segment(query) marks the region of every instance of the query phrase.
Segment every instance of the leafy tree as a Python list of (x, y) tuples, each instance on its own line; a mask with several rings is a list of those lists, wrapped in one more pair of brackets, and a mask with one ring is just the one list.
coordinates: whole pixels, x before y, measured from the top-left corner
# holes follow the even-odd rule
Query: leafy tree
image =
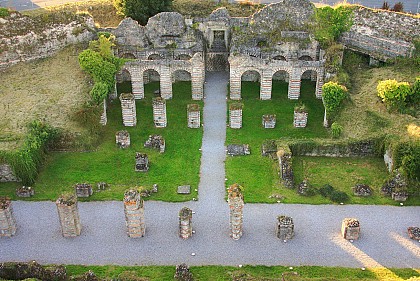
[(386, 10), (390, 10), (390, 7), (387, 1), (384, 1), (381, 9)]
[(404, 6), (402, 2), (397, 2), (394, 6), (392, 10), (396, 12), (403, 12), (404, 10)]
[(339, 109), (341, 104), (347, 96), (347, 88), (334, 82), (329, 82), (325, 84), (324, 84), (322, 88), (323, 94), (322, 94), (324, 106), (325, 106), (328, 118), (330, 119), (333, 115), (337, 113)]
[(130, 17), (139, 22), (140, 24), (145, 25), (149, 18), (161, 12), (170, 11), (172, 6), (172, 0), (114, 0), (114, 5), (119, 13), (127, 17)]
[(331, 45), (335, 41), (336, 41), (343, 32), (349, 31), (353, 23), (352, 14), (352, 9), (344, 6), (340, 6), (335, 8), (328, 6), (326, 7), (316, 9), (315, 16), (315, 37), (321, 44), (325, 48)]
[(377, 87), (378, 95), (387, 106), (391, 108), (396, 108), (401, 109), (406, 105), (406, 101), (408, 97), (412, 94), (412, 90), (407, 82), (398, 82), (395, 80), (385, 80), (379, 82)]

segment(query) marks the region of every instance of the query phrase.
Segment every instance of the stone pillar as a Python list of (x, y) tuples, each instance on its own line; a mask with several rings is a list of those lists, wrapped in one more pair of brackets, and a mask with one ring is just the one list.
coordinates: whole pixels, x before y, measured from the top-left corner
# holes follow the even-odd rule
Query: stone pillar
[(13, 211), (10, 198), (5, 197), (0, 197), (0, 237), (10, 237), (16, 234), (16, 228), (17, 230), (16, 222), (13, 215)]
[(317, 99), (322, 99), (322, 87), (324, 84), (324, 71), (321, 71), (317, 73), (316, 84), (316, 89), (315, 94)]
[(143, 237), (145, 234), (145, 230), (144, 207), (144, 202), (140, 195), (139, 190), (129, 190), (124, 193), (124, 210), (127, 229), (127, 233), (130, 238), (134, 238)]
[(161, 97), (164, 99), (172, 99), (173, 94), (172, 93), (172, 76), (170, 70), (168, 66), (163, 66), (161, 67), (160, 80), (160, 87)]
[(292, 239), (294, 235), (294, 225), (293, 220), (292, 218), (287, 216), (282, 215), (277, 217), (277, 219), (276, 236), (280, 239), (284, 240), (284, 241)]
[(77, 198), (75, 194), (63, 194), (57, 199), (56, 204), (60, 221), (62, 233), (63, 237), (73, 237), (81, 235), (81, 225), (78, 210)]
[(192, 235), (192, 210), (186, 207), (185, 207), (180, 210), (179, 215), (179, 237), (185, 240), (191, 237)]
[(289, 147), (285, 147), (278, 147), (277, 155), (279, 163), (280, 177), (281, 180), (284, 185), (289, 188), (293, 188), (294, 186), (294, 176), (292, 166), (292, 154)]
[(239, 240), (243, 233), (242, 227), (243, 225), (243, 209), (244, 205), (243, 196), (241, 188), (238, 184), (234, 184), (229, 187), (228, 194), (228, 202), (230, 210), (230, 237), (235, 240)]
[(130, 135), (128, 131), (123, 130), (121, 131), (117, 131), (116, 134), (116, 143), (119, 148), (128, 148), (130, 145)]
[(197, 53), (193, 56), (192, 61), (191, 86), (192, 86), (192, 99), (195, 100), (203, 100), (204, 90), (205, 70), (205, 66), (203, 56), (201, 53)]
[(107, 124), (107, 103), (105, 98), (103, 101), (103, 111), (100, 118), (100, 124), (104, 126)]
[(301, 72), (300, 68), (293, 68), (291, 72), (291, 76), (289, 79), (288, 94), (288, 98), (291, 99), (298, 99), (300, 95), (301, 76)]
[(132, 93), (134, 95), (135, 99), (144, 99), (144, 88), (143, 73), (137, 73), (134, 75), (130, 71), (131, 75)]
[(136, 126), (137, 121), (136, 116), (136, 107), (134, 95), (129, 93), (122, 93), (120, 96), (121, 105), (123, 122), (124, 126)]
[(230, 128), (236, 129), (240, 129), (242, 126), (242, 112), (243, 104), (239, 103), (233, 103), (229, 105), (229, 124)]
[(294, 113), (294, 120), (293, 124), (295, 128), (302, 128), (306, 127), (307, 123), (308, 113), (303, 111), (300, 112), (295, 110)]
[(344, 238), (348, 240), (355, 240), (359, 239), (360, 233), (360, 224), (358, 220), (354, 218), (345, 218), (342, 222), (341, 232), (343, 237)]
[(166, 109), (166, 100), (162, 98), (158, 97), (158, 98), (153, 99), (153, 115), (155, 127), (159, 128), (163, 128), (167, 126)]
[(262, 77), (261, 76), (260, 95), (260, 99), (263, 100), (269, 100), (271, 99), (272, 89), (272, 75), (271, 71), (265, 70), (263, 70)]
[(231, 64), (230, 75), (230, 99), (235, 100), (240, 100), (241, 98), (241, 76), (239, 72), (240, 71), (234, 70), (234, 68)]
[(189, 128), (200, 128), (201, 124), (200, 115), (200, 106), (197, 104), (189, 104), (187, 107), (188, 125)]

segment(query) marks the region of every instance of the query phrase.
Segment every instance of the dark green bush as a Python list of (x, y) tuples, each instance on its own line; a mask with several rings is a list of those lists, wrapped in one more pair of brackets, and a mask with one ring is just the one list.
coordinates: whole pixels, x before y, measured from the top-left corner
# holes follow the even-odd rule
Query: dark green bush
[(335, 123), (332, 123), (331, 128), (331, 133), (333, 138), (339, 138), (343, 130), (343, 126), (339, 125), (337, 122), (333, 122)]
[(2, 7), (0, 7), (0, 18), (8, 17), (10, 15), (10, 11), (6, 8)]
[(334, 190), (334, 189), (331, 185), (327, 184), (323, 185), (320, 189), (319, 187), (319, 193), (324, 197), (330, 197), (330, 196)]
[(342, 103), (347, 96), (347, 88), (334, 82), (329, 82), (325, 84), (324, 84), (322, 88), (323, 93), (322, 94), (324, 105), (326, 109), (328, 119), (332, 119), (335, 114), (337, 114)]
[(114, 0), (114, 5), (118, 12), (118, 13), (123, 15), (127, 17), (130, 17), (137, 21), (142, 25), (146, 25), (149, 18), (161, 12), (170, 11), (172, 7), (172, 0)]
[(339, 203), (343, 203), (348, 201), (349, 199), (349, 197), (347, 193), (340, 191), (335, 190), (330, 194), (329, 198), (334, 202)]

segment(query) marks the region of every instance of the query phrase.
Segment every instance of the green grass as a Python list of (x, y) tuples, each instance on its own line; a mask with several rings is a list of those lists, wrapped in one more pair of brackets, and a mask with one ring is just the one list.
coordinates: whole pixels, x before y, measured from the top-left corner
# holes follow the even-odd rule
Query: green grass
[[(267, 139), (278, 139), (283, 137), (296, 138), (323, 138), (328, 136), (328, 132), (323, 126), (323, 120), (324, 108), (321, 100), (315, 99), (315, 83), (308, 81), (302, 81), (302, 92), (299, 101), (287, 99), (287, 83), (274, 81), (273, 88), (272, 100), (259, 100), (259, 84), (254, 82), (243, 82), (242, 87), (242, 102), (244, 103), (243, 114), (243, 128), (239, 129), (227, 129), (226, 144), (238, 143), (249, 144), (251, 148), (251, 155), (239, 157), (228, 157), (226, 161), (226, 168), (227, 186), (237, 182), (244, 187), (244, 198), (246, 202), (274, 202), (277, 200), (267, 198), (274, 193), (279, 193), (278, 184), (278, 177), (276, 167), (277, 163), (267, 157), (262, 157), (260, 151), (262, 142)], [(302, 101), (308, 109), (308, 124), (306, 128), (293, 128), (293, 114), (294, 106)], [(262, 126), (262, 116), (265, 114), (276, 114), (276, 128), (272, 129), (264, 129)]]
[[(55, 152), (50, 154), (34, 186), (36, 194), (31, 200), (55, 200), (62, 191), (72, 191), (75, 183), (85, 182), (95, 184), (101, 181), (111, 184), (108, 190), (94, 193), (88, 200), (122, 200), (124, 190), (138, 186), (149, 188), (156, 182), (159, 186), (159, 192), (150, 197), (154, 200), (159, 200), (175, 202), (190, 200), (198, 194), (193, 190), (198, 188), (200, 161), (201, 154), (199, 150), (202, 138), (202, 129), (188, 129), (187, 124), (187, 103), (199, 103), (202, 109), (203, 103), (191, 100), (191, 82), (178, 82), (173, 85), (173, 99), (167, 101), (167, 114), (168, 126), (164, 128), (155, 128), (153, 123), (152, 106), (153, 91), (158, 88), (158, 84), (155, 82), (145, 85), (145, 99), (136, 101), (137, 127), (123, 127), (122, 122), (121, 109), (119, 100), (114, 101), (109, 107), (107, 124), (102, 141), (95, 151), (89, 152)], [(154, 150), (144, 148), (143, 144), (151, 134), (161, 134), (166, 140), (166, 151), (162, 154)], [(145, 152), (149, 155), (150, 170), (146, 173), (134, 172), (135, 152)], [(130, 131), (131, 147), (127, 149), (118, 149), (115, 143), (115, 132), (123, 129)], [(17, 184), (0, 184), (0, 195), (6, 195), (15, 198), (14, 191)], [(189, 195), (180, 195), (176, 193), (177, 185), (190, 184), (193, 192)]]
[[(239, 280), (281, 280), (282, 273), (289, 272), (297, 272), (302, 279), (290, 279), (293, 280), (370, 280), (382, 280), (375, 272), (368, 269), (364, 271), (357, 268), (329, 267), (309, 266), (302, 266), (291, 268), (284, 266), (245, 266), (241, 268), (226, 266), (194, 266), (190, 268), (195, 280), (232, 280), (234, 276), (235, 278), (243, 277)], [(175, 266), (145, 266), (141, 267), (119, 266), (91, 266), (67, 265), (66, 267), (69, 274), (73, 276), (82, 274), (91, 269), (99, 278), (117, 278), (122, 272), (127, 271), (132, 272), (135, 276), (148, 278), (148, 280), (174, 280)], [(403, 280), (420, 276), (418, 271), (411, 269), (384, 269), (385, 270), (394, 273)]]

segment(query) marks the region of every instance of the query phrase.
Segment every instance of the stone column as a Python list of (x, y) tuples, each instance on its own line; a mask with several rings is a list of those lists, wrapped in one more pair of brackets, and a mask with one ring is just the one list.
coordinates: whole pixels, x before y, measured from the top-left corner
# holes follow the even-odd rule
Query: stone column
[(284, 240), (284, 241), (292, 239), (294, 235), (294, 225), (293, 220), (292, 218), (287, 216), (282, 215), (277, 217), (277, 219), (276, 236), (280, 239)]
[(191, 237), (192, 235), (192, 210), (186, 207), (185, 207), (180, 210), (179, 215), (179, 237), (185, 240)]
[(136, 107), (134, 95), (130, 93), (122, 93), (120, 96), (121, 105), (123, 122), (124, 126), (136, 126), (137, 121), (136, 116)]
[(0, 197), (0, 237), (10, 237), (14, 235), (15, 235), (17, 227), (16, 222), (13, 215), (13, 211), (10, 198), (5, 197)]
[(75, 237), (81, 235), (81, 226), (79, 214), (78, 209), (77, 198), (75, 194), (63, 194), (57, 199), (56, 204), (58, 212), (60, 222), (61, 226), (62, 234), (65, 237)]
[(243, 104), (239, 103), (233, 103), (229, 105), (229, 124), (230, 128), (236, 129), (240, 129), (242, 126), (242, 112)]
[(355, 240), (359, 239), (360, 233), (360, 224), (358, 220), (354, 218), (346, 218), (342, 221), (342, 225), (341, 230), (343, 238), (347, 239), (348, 240)]
[(192, 86), (192, 99), (195, 100), (203, 100), (204, 90), (205, 70), (205, 66), (203, 58), (203, 56), (201, 53), (197, 53), (193, 56), (192, 61), (191, 86)]
[(200, 128), (201, 124), (200, 115), (200, 106), (197, 104), (189, 104), (187, 107), (188, 125), (189, 128)]
[(317, 99), (322, 99), (322, 87), (324, 83), (324, 71), (321, 71), (317, 73), (316, 85), (316, 89), (315, 94)]
[(300, 95), (301, 77), (301, 72), (300, 68), (296, 68), (296, 67), (292, 69), (291, 73), (291, 77), (289, 77), (288, 96), (289, 99), (298, 99)]
[(271, 99), (272, 89), (272, 75), (271, 71), (265, 70), (263, 70), (261, 79), (260, 92), (260, 99), (263, 100), (269, 100)]
[(166, 109), (166, 100), (162, 98), (158, 97), (158, 98), (153, 99), (153, 115), (155, 127), (159, 128), (163, 128), (167, 126)]
[(230, 236), (235, 240), (239, 240), (243, 233), (242, 227), (243, 225), (243, 209), (244, 205), (243, 196), (241, 188), (238, 184), (234, 184), (229, 187), (228, 194), (228, 202), (230, 210)]
[(100, 118), (100, 124), (104, 126), (107, 124), (107, 103), (105, 98), (103, 101), (103, 111)]
[(281, 180), (285, 187), (292, 188), (294, 187), (294, 176), (292, 166), (292, 154), (289, 147), (288, 146), (286, 147), (278, 147), (277, 155), (279, 163), (280, 177)]
[(135, 99), (144, 99), (144, 88), (143, 73), (136, 72), (135, 74), (131, 72), (130, 71), (131, 76), (132, 92), (133, 96), (134, 94)]
[(239, 72), (233, 68), (235, 67), (231, 65), (230, 74), (230, 99), (235, 100), (240, 100), (241, 98), (241, 76)]
[(167, 66), (163, 66), (161, 67), (160, 80), (160, 87), (161, 97), (164, 99), (172, 99), (173, 95), (172, 90), (172, 76), (170, 70), (171, 69)]
[(144, 202), (140, 195), (139, 190), (129, 190), (124, 193), (124, 210), (127, 229), (127, 233), (130, 238), (134, 238), (143, 237), (145, 234), (145, 230), (144, 207)]

